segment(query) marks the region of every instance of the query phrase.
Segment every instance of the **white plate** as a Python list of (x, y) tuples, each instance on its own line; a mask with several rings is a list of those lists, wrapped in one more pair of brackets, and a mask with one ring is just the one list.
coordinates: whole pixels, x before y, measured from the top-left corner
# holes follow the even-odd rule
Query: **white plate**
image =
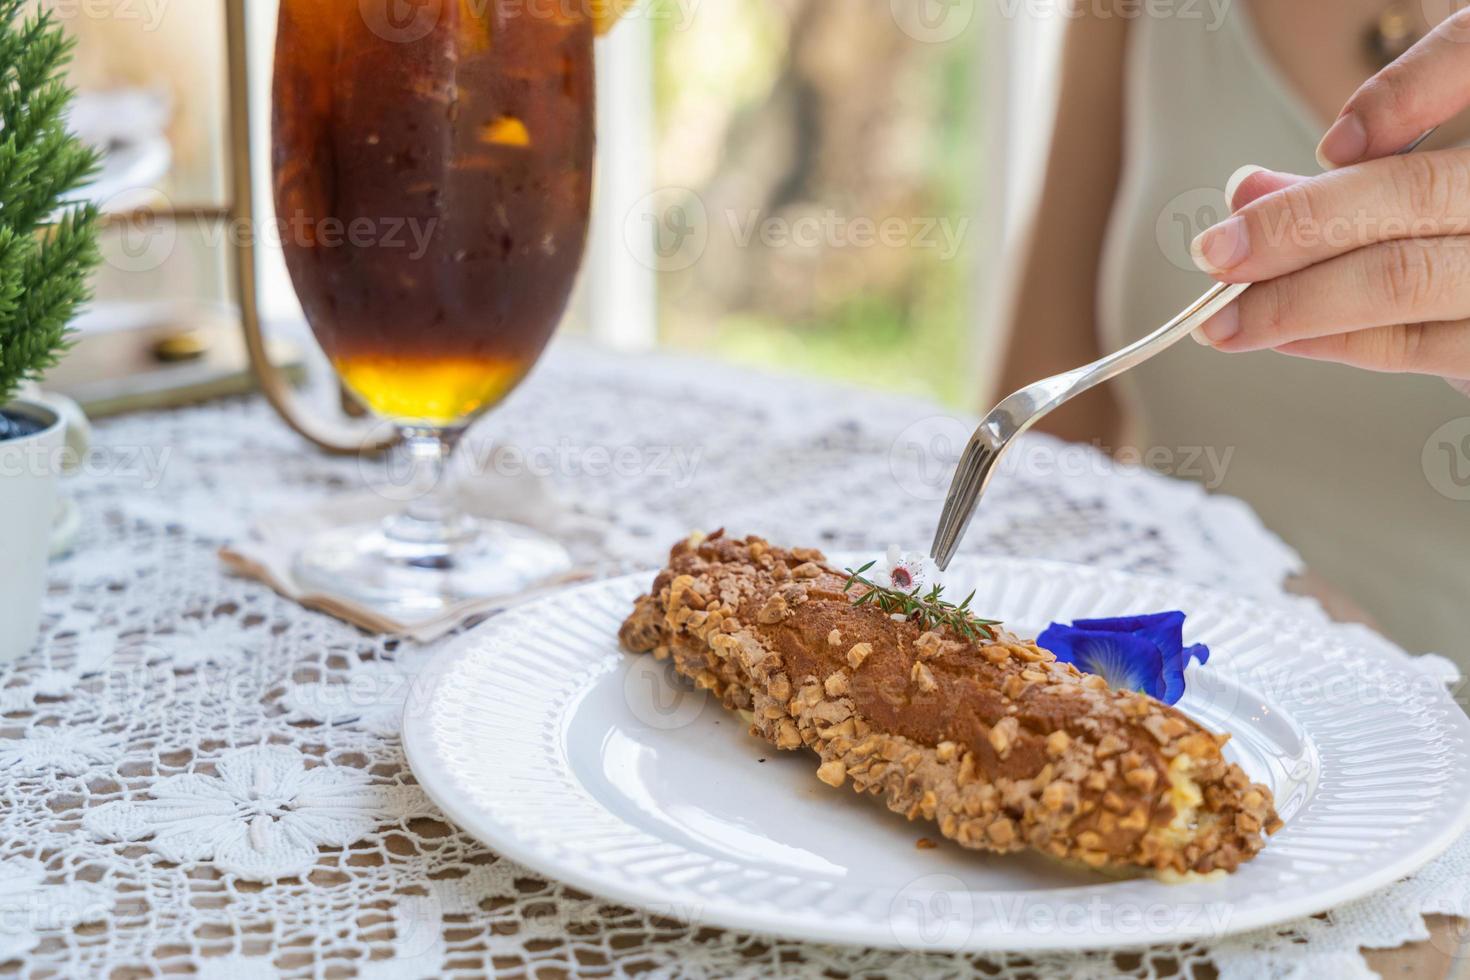
[(1259, 857), (1225, 880), (1169, 886), (1148, 878), (1111, 879), (1066, 868), (1039, 856), (992, 856), (950, 845), (919, 850), (919, 837), (941, 840), (935, 828), (890, 814), (877, 800), (818, 783), (814, 754), (783, 753), (747, 735), (742, 721), (679, 682), (664, 664), (619, 652), (616, 629), (653, 575), (643, 574), (570, 590), (495, 619), (437, 658), (417, 684), (405, 715), (403, 743), (422, 786), (453, 820), (504, 856), (591, 893), (699, 924), (809, 940), (928, 950), (1026, 950), (1131, 946), (1210, 938), (1315, 914), (1387, 885), (1439, 855), (1470, 824), (1470, 722), (1442, 688), (1401, 653), (1297, 612), (1156, 579), (1034, 560), (957, 561), (951, 587), (978, 587), (974, 608), (1032, 636), (1053, 620), (1177, 609), (1189, 612), (1187, 639), (1212, 648), (1210, 666), (1192, 669), (1182, 709), (1208, 726), (1234, 734), (1226, 753), (1273, 790), (1285, 825)]

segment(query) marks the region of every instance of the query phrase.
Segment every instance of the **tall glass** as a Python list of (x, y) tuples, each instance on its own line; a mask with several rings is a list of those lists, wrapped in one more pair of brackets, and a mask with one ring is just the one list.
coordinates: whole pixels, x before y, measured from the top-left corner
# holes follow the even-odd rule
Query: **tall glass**
[(407, 5), (399, 0), (281, 0), (274, 89), (274, 191), (289, 270), (311, 327), (345, 384), (374, 412), (398, 425), (420, 495), (388, 521), (328, 533), (305, 544), (296, 571), (306, 582), (401, 613), (432, 612), (473, 598), (510, 594), (568, 566), (565, 550), (529, 528), (462, 515), (445, 477), (448, 460), (466, 426), (513, 390), (537, 360), (561, 318), (582, 258), (588, 222), (594, 148), (593, 25), (570, 4), (453, 0)]

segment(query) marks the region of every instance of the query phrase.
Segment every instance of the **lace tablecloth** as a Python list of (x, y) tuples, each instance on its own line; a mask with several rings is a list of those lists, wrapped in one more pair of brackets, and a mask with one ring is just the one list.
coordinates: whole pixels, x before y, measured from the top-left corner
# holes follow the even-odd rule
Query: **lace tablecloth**
[[(960, 976), (973, 974), (979, 960), (806, 945), (683, 925), (614, 906), (505, 862), (446, 824), (413, 783), (397, 738), (398, 714), (412, 675), (439, 649), (372, 637), (222, 572), (215, 551), (271, 509), (352, 489), (377, 476), (381, 465), (326, 458), (309, 450), (253, 399), (131, 417), (99, 425), (96, 450), (67, 488), (83, 509), (84, 531), (73, 554), (53, 564), (44, 633), (33, 654), (0, 676), (0, 971), (30, 976), (132, 976), (195, 971), (207, 977), (301, 976), (652, 975)], [(926, 544), (945, 476), (936, 457), (952, 454), (968, 426), (923, 403), (664, 357), (632, 359), (566, 346), (555, 351), (510, 403), (480, 426), (468, 459), (479, 472), (514, 466), (537, 473), (568, 516), (576, 557), (605, 569), (656, 565), (670, 542), (690, 529), (722, 526), (835, 550)], [(964, 548), (1054, 558), (1170, 575), (1277, 601), (1297, 558), (1240, 504), (1037, 437), (994, 489)], [(1212, 961), (1224, 976), (1348, 976), (1367, 971), (1357, 949), (1425, 938), (1421, 912), (1470, 913), (1470, 847), (1462, 844), (1418, 876), (1330, 915), (1214, 944), (1114, 954), (986, 959), (987, 976), (1173, 974)]]

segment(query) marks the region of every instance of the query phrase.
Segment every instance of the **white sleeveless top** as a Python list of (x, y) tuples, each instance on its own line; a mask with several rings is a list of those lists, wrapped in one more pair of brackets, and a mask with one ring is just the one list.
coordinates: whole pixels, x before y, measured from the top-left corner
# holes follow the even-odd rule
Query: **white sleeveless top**
[[(1225, 355), (1187, 341), (1124, 378), (1120, 391), (1139, 427), (1140, 447), (1156, 447), (1156, 461), (1172, 458), (1176, 474), (1199, 479), (1250, 503), (1268, 525), (1301, 553), (1311, 568), (1353, 598), (1410, 652), (1438, 652), (1470, 667), (1470, 401), (1437, 378), (1375, 374), (1271, 353)], [(1205, 19), (1142, 17), (1132, 24), (1126, 88), (1124, 172), (1107, 239), (1100, 283), (1099, 316), (1104, 349), (1114, 349), (1155, 329), (1211, 285), (1187, 257), (1190, 238), (1226, 212), (1222, 184), (1246, 162), (1294, 173), (1318, 173), (1314, 153), (1321, 125), (1263, 52), (1242, 6), (1236, 2), (1217, 31)], [(1212, 466), (1200, 450), (1211, 450), (1224, 467)]]

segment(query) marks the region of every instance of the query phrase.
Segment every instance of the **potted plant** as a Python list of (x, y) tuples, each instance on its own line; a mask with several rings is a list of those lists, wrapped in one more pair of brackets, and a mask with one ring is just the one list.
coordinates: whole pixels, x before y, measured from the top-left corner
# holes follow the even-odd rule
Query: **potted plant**
[(37, 379), (66, 349), (68, 325), (88, 293), (88, 278), (98, 259), (95, 235), (97, 212), (91, 204), (68, 204), (96, 170), (97, 156), (65, 130), (65, 112), (72, 94), (62, 77), (72, 46), (49, 11), (27, 16), (25, 0), (0, 0), (0, 667), (30, 650), (38, 627), (65, 424), (56, 412), (37, 401), (18, 397), (22, 385)]

